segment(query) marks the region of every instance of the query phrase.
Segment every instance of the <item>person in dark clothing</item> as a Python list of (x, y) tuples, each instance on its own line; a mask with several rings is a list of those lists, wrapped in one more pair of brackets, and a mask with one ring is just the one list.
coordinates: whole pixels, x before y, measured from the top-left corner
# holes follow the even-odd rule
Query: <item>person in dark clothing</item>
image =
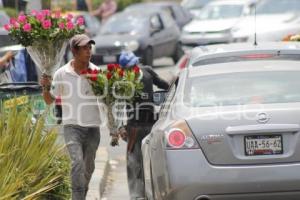
[[(140, 66), (142, 76), (141, 80), (144, 86), (141, 95), (135, 99), (131, 110), (128, 110), (128, 120), (126, 128), (126, 131), (121, 129), (121, 134), (126, 137), (127, 143), (127, 177), (130, 196), (131, 200), (140, 198), (144, 197), (144, 193), (143, 168), (141, 147), (141, 143), (143, 139), (146, 135), (150, 133), (152, 127), (156, 119), (154, 112), (153, 95), (153, 85), (155, 85), (159, 88), (167, 90), (169, 87), (169, 83), (162, 79), (151, 67), (147, 66)], [(129, 67), (135, 66), (138, 62), (138, 58), (131, 52), (125, 52), (121, 54), (119, 60), (119, 64), (124, 67), (124, 66)]]
[(74, 6), (76, 10), (81, 11), (91, 11), (91, 8), (92, 4), (90, 0), (75, 0), (74, 2)]
[(31, 58), (28, 52), (25, 47), (24, 52), (25, 63), (27, 74), (27, 81), (32, 82), (37, 82), (38, 80), (38, 78), (36, 66), (35, 64)]

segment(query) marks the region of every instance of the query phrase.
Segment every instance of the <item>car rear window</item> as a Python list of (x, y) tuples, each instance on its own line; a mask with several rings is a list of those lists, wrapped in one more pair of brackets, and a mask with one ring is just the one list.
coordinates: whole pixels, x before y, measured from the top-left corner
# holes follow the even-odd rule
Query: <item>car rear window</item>
[(240, 72), (236, 73), (212, 75), (196, 77), (188, 79), (185, 90), (184, 101), (187, 106), (196, 107), (228, 106), (237, 105), (260, 104), (287, 103), (300, 102), (300, 71), (261, 71), (257, 72)]
[(204, 65), (215, 64), (225, 63), (236, 62), (250, 61), (267, 60), (289, 60), (291, 61), (300, 60), (300, 58), (299, 54), (283, 54), (279, 55), (275, 54), (259, 53), (261, 54), (248, 54), (236, 56), (216, 57), (199, 60), (192, 64), (194, 68), (195, 67)]

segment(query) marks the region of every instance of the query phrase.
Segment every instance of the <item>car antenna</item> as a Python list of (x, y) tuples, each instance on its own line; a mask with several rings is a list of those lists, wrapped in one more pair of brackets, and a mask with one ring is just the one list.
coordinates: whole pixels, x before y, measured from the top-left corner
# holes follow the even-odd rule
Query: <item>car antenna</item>
[(257, 32), (256, 27), (257, 29), (256, 24), (256, 2), (254, 5), (254, 46), (257, 46)]

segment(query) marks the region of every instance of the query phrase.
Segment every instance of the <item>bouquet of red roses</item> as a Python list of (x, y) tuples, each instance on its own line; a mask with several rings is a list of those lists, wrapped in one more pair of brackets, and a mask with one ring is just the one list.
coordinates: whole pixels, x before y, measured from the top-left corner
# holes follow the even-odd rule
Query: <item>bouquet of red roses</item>
[(118, 136), (117, 131), (124, 125), (126, 118), (126, 108), (129, 103), (133, 102), (135, 97), (139, 96), (142, 91), (143, 87), (141, 80), (142, 76), (142, 72), (137, 65), (129, 68), (125, 68), (118, 64), (108, 64), (106, 69), (102, 70), (94, 69), (96, 70), (89, 69), (81, 72), (86, 75), (92, 87), (94, 93), (97, 97), (99, 101), (104, 102), (106, 106), (107, 115), (107, 119), (112, 139), (111, 145), (113, 146), (118, 145)]
[(143, 88), (141, 81), (142, 74), (140, 69), (137, 65), (131, 68), (123, 68), (118, 64), (108, 64), (106, 69), (102, 70), (98, 69), (93, 70), (89, 69), (81, 72), (81, 73), (86, 75), (92, 87), (94, 94), (99, 98), (104, 99), (104, 102), (108, 105), (112, 104), (118, 100), (124, 100), (127, 102), (132, 102), (136, 96), (140, 94)]

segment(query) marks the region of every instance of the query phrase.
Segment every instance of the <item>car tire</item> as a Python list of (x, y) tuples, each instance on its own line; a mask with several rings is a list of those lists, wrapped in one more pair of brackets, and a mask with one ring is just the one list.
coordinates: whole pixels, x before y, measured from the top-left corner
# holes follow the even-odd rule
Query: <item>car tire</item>
[(172, 58), (175, 64), (176, 63), (177, 63), (184, 54), (184, 51), (183, 51), (181, 43), (177, 43), (175, 51), (172, 57)]
[(147, 47), (144, 53), (143, 59), (142, 62), (144, 65), (152, 66), (153, 64), (153, 49), (151, 47)]

